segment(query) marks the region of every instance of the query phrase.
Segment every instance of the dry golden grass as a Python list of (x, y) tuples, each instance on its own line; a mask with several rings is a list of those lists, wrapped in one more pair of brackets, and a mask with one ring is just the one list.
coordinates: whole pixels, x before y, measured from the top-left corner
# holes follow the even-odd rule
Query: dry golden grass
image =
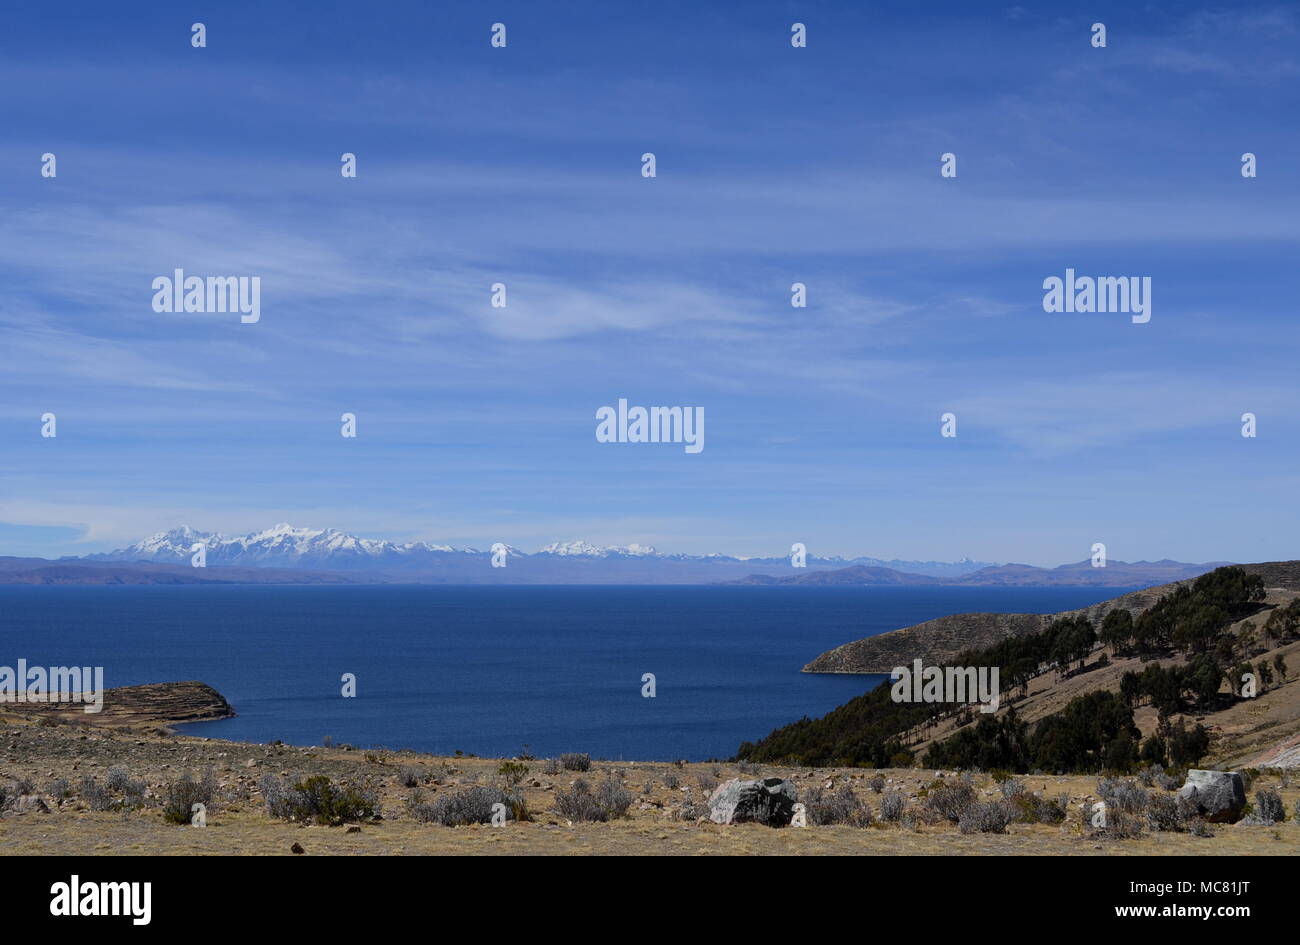
[[(950, 825), (788, 828), (685, 822), (672, 818), (688, 787), (697, 802), (706, 798), (711, 779), (763, 776), (791, 777), (803, 794), (809, 787), (848, 784), (878, 812), (881, 798), (868, 787), (875, 770), (768, 767), (742, 772), (736, 765), (593, 762), (592, 772), (544, 775), (542, 761), (524, 761), (530, 770), (521, 787), (534, 822), (452, 828), (416, 822), (404, 810), (408, 790), (398, 783), (402, 767), (418, 769), (427, 800), (471, 785), (496, 783), (499, 760), (356, 751), (249, 744), (88, 727), (38, 725), (12, 720), (0, 723), (0, 784), (25, 776), (36, 783), (53, 810), (0, 816), (0, 852), (22, 855), (81, 854), (128, 855), (288, 855), (296, 842), (310, 855), (544, 854), (730, 855), (1295, 855), (1300, 854), (1300, 826), (1291, 821), (1273, 827), (1217, 826), (1211, 839), (1167, 832), (1119, 842), (1085, 837), (1079, 811), (1096, 789), (1094, 778), (1025, 776), (1025, 787), (1048, 797), (1069, 796), (1071, 813), (1064, 825), (1011, 825), (1008, 835), (963, 835)], [(60, 804), (44, 792), (52, 778), (102, 777), (117, 764), (148, 784), (151, 804), (156, 804), (168, 779), (213, 767), (223, 795), (210, 811), (206, 828), (167, 825), (156, 805), (132, 812), (92, 812), (76, 797)], [(276, 776), (324, 773), (336, 780), (370, 780), (380, 793), (383, 820), (350, 828), (296, 825), (267, 817), (256, 784), (267, 772)], [(635, 797), (628, 818), (607, 823), (570, 824), (554, 813), (554, 797), (581, 776), (593, 784), (616, 771)], [(916, 804), (920, 790), (934, 778), (936, 772), (902, 769), (878, 772)], [(997, 785), (986, 775), (974, 779), (980, 800), (999, 796)], [(1300, 798), (1300, 776), (1281, 791), (1289, 813)], [(1257, 786), (1279, 787), (1281, 779), (1267, 776)]]

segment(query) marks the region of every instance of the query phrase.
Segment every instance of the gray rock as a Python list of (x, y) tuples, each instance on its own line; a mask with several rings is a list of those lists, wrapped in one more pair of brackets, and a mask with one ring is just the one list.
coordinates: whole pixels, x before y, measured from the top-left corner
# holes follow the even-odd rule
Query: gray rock
[(720, 784), (712, 793), (709, 800), (710, 820), (720, 824), (756, 822), (775, 827), (790, 825), (797, 794), (795, 788), (790, 781), (778, 778), (768, 778), (760, 780), (748, 780), (732, 779)]
[(1195, 804), (1199, 813), (1206, 821), (1218, 823), (1233, 823), (1240, 819), (1246, 803), (1246, 798), (1243, 780), (1238, 773), (1192, 769), (1188, 772), (1185, 784), (1178, 792), (1177, 796)]
[(50, 813), (50, 808), (42, 797), (35, 795), (24, 795), (18, 797), (13, 801), (11, 809), (18, 813), (26, 813), (30, 812), (45, 813)]

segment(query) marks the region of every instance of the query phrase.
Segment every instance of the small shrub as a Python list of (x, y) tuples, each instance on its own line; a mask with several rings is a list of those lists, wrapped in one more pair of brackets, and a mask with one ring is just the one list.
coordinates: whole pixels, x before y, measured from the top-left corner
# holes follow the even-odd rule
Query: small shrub
[(573, 822), (603, 822), (625, 816), (633, 799), (632, 794), (612, 777), (599, 784), (594, 795), (585, 780), (579, 779), (570, 792), (557, 792), (555, 803), (556, 809), (560, 815)]
[(516, 787), (528, 774), (530, 769), (524, 764), (512, 761), (505, 761), (499, 767), (497, 773), (509, 787)]
[(105, 784), (108, 789), (120, 793), (131, 781), (129, 772), (126, 768), (120, 767), (114, 767), (109, 770), (105, 780)]
[(320, 775), (313, 776), (289, 786), (269, 775), (262, 779), (261, 786), (268, 813), (279, 819), (332, 826), (372, 818), (378, 811), (378, 796), (372, 788), (347, 783), (333, 784), (328, 776)]
[(963, 779), (934, 781), (929, 787), (925, 800), (926, 810), (953, 823), (958, 823), (963, 812), (975, 802), (976, 795), (973, 786)]
[(1098, 796), (1112, 809), (1117, 809), (1132, 814), (1140, 814), (1144, 812), (1149, 802), (1149, 793), (1135, 782), (1101, 778), (1098, 782)]
[(551, 776), (555, 776), (561, 773), (562, 767), (559, 759), (552, 758), (546, 760), (543, 767), (544, 774)]
[(707, 817), (710, 812), (707, 805), (697, 803), (692, 792), (689, 787), (685, 793), (682, 805), (673, 812), (673, 819), (688, 822), (695, 822), (701, 817)]
[(1187, 828), (1187, 819), (1186, 808), (1179, 804), (1179, 799), (1167, 794), (1157, 794), (1150, 797), (1146, 812), (1147, 824), (1150, 830), (1165, 832), (1184, 832)]
[(821, 826), (841, 824), (858, 827), (866, 827), (871, 824), (873, 817), (871, 807), (857, 797), (849, 785), (844, 784), (834, 792), (818, 787), (812, 788), (807, 794), (804, 800), (809, 825)]
[(91, 777), (83, 777), (79, 787), (79, 792), (82, 799), (92, 811), (108, 811), (117, 808), (117, 801), (106, 788)]
[[(69, 798), (73, 793), (71, 785), (68, 779), (64, 777), (60, 777), (51, 782), (48, 788), (48, 793), (56, 799), (61, 800)], [(4, 802), (0, 798), (0, 806)]]
[(1146, 810), (1150, 801), (1149, 792), (1135, 783), (1126, 783), (1118, 788), (1115, 795), (1115, 801), (1121, 809), (1129, 813), (1140, 814)]
[(15, 793), (20, 796), (35, 794), (35, 784), (33, 780), (27, 777), (19, 777), (15, 783)]
[(142, 807), (144, 803), (144, 797), (146, 786), (143, 781), (132, 780), (128, 770), (122, 767), (114, 767), (109, 770), (105, 780), (106, 788), (121, 795), (121, 801), (117, 806), (126, 809)]
[(589, 786), (585, 780), (579, 779), (570, 792), (557, 792), (555, 800), (555, 808), (560, 815), (573, 822), (601, 822), (609, 820), (608, 813), (592, 794)]
[(1036, 824), (1040, 823), (1053, 824), (1063, 823), (1067, 815), (1068, 801), (1064, 798), (1052, 801), (1028, 792), (1022, 792), (1007, 799), (1013, 812), (1016, 821), (1028, 824)]
[(882, 774), (876, 774), (868, 782), (871, 791), (876, 794), (882, 794), (886, 784), (886, 780)]
[(883, 795), (881, 802), (881, 819), (888, 822), (898, 822), (902, 818), (907, 806), (906, 798), (901, 791), (893, 790)]
[(1008, 799), (1012, 799), (1025, 794), (1026, 790), (1024, 783), (1018, 779), (1014, 778), (1008, 778), (1000, 782), (1000, 788), (1003, 798)]
[(705, 795), (711, 795), (713, 791), (717, 788), (719, 783), (717, 778), (707, 774), (699, 776), (698, 783), (701, 790)]
[(633, 799), (633, 795), (617, 781), (613, 778), (608, 778), (598, 786), (595, 797), (598, 803), (608, 811), (611, 819), (625, 817)]
[(589, 754), (583, 753), (565, 753), (560, 756), (560, 763), (565, 770), (579, 772), (588, 772), (591, 767), (591, 759)]
[(1251, 823), (1265, 825), (1272, 825), (1286, 820), (1285, 807), (1278, 792), (1271, 789), (1265, 789), (1256, 792), (1255, 797), (1254, 813), (1251, 819)]
[(268, 815), (276, 819), (290, 820), (292, 817), (288, 802), (288, 789), (286, 784), (272, 775), (268, 774), (262, 777), (259, 785), (264, 801)]
[(459, 792), (440, 796), (431, 804), (424, 803), (418, 791), (413, 794), (408, 805), (408, 810), (416, 820), (426, 823), (435, 823), (451, 827), (491, 823), (494, 805), (504, 804), (507, 814), (507, 820), (525, 821), (530, 818), (521, 796), (495, 787), (475, 786)]
[(677, 790), (680, 785), (680, 779), (678, 774), (674, 771), (670, 771), (665, 775), (664, 782), (666, 787), (670, 790)]
[(971, 803), (962, 810), (958, 822), (959, 829), (963, 834), (980, 833), (991, 833), (1004, 834), (1009, 823), (1013, 822), (1015, 811), (1012, 804), (1004, 799), (987, 803)]
[(419, 770), (412, 767), (402, 767), (399, 772), (398, 779), (400, 785), (407, 788), (414, 788), (420, 783), (421, 777)]
[(132, 780), (123, 785), (121, 805), (125, 809), (131, 809), (143, 807), (145, 803), (145, 794), (146, 786), (144, 782)]
[(1103, 839), (1131, 839), (1141, 836), (1143, 829), (1143, 818), (1132, 812), (1120, 808), (1112, 807), (1107, 810), (1105, 826), (1101, 828), (1092, 828), (1092, 836)]
[(203, 777), (197, 782), (189, 773), (168, 784), (164, 793), (163, 816), (165, 822), (180, 825), (189, 824), (193, 815), (193, 805), (202, 804), (205, 808), (211, 806), (216, 790), (215, 772), (209, 768), (204, 773)]

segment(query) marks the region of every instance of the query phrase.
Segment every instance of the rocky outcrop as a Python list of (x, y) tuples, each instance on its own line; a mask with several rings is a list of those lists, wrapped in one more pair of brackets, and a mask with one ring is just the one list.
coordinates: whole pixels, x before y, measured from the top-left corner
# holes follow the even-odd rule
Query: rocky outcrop
[(756, 822), (775, 827), (788, 826), (793, 818), (793, 810), (797, 795), (794, 785), (788, 780), (777, 778), (769, 778), (760, 780), (748, 780), (732, 779), (720, 784), (709, 798), (710, 819), (717, 824)]
[(22, 814), (27, 813), (41, 813), (46, 814), (50, 813), (50, 808), (42, 797), (35, 795), (23, 795), (13, 799), (7, 808), (9, 812)]
[(1246, 796), (1243, 781), (1239, 773), (1192, 769), (1188, 773), (1185, 784), (1178, 792), (1178, 797), (1196, 805), (1199, 813), (1205, 820), (1217, 823), (1234, 823), (1240, 819), (1246, 804)]
[(991, 645), (1005, 638), (1039, 631), (1051, 620), (1050, 616), (1027, 614), (972, 613), (946, 616), (901, 629), (844, 644), (822, 654), (803, 667), (803, 673), (890, 673), (895, 666), (910, 665), (913, 659), (920, 658), (929, 663), (940, 663), (964, 650)]
[(127, 725), (147, 723), (204, 721), (233, 717), (235, 712), (225, 698), (211, 686), (198, 681), (185, 681), (110, 688), (104, 690), (102, 711), (85, 713), (83, 703), (0, 703), (0, 714), (36, 717), (54, 716), (66, 721), (73, 721), (96, 725)]

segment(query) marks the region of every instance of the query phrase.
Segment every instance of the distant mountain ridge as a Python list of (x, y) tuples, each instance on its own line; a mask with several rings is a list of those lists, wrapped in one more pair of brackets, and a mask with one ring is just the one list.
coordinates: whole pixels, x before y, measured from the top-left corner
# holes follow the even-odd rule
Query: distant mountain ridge
[[(402, 543), (362, 538), (333, 529), (300, 528), (283, 522), (271, 528), (239, 537), (200, 531), (184, 526), (161, 532), (116, 551), (89, 555), (80, 560), (123, 562), (188, 563), (195, 543), (203, 541), (208, 566), (304, 568), (338, 570), (411, 570), (452, 568), (457, 560), (481, 568), (491, 551), (420, 541)], [(598, 546), (582, 540), (550, 543), (532, 555), (506, 545), (508, 564), (525, 559), (609, 561), (671, 562), (789, 569), (790, 562), (787, 556), (758, 557), (721, 554), (664, 554), (652, 547), (635, 543), (624, 546)], [(807, 556), (809, 568), (827, 568), (854, 565), (888, 568), (909, 573), (954, 577), (992, 565), (967, 559), (954, 562), (883, 560), (873, 557)], [(714, 580), (734, 576), (720, 573)]]
[[(1087, 560), (1049, 569), (1020, 564), (997, 564), (964, 558), (953, 562), (885, 560), (876, 558), (806, 555), (806, 568), (794, 569), (788, 556), (662, 553), (647, 545), (599, 546), (581, 540), (551, 543), (531, 554), (504, 544), (504, 567), (492, 567), (492, 549), (461, 548), (427, 541), (398, 542), (363, 538), (330, 528), (312, 530), (283, 523), (248, 535), (232, 536), (180, 526), (110, 552), (58, 559), (0, 558), (0, 583), (70, 584), (239, 583), (276, 584), (684, 584), (924, 586), (1063, 586), (1140, 587), (1193, 577), (1219, 565), (1168, 561), (1126, 563), (1112, 560), (1106, 568), (1092, 568)], [(190, 567), (194, 547), (200, 541), (205, 547), (206, 567)]]
[(885, 568), (857, 565), (846, 568), (789, 575), (754, 574), (740, 580), (726, 582), (731, 584), (770, 585), (857, 585), (872, 586), (895, 585), (994, 586), (1061, 586), (1136, 587), (1167, 583), (1193, 578), (1230, 562), (1191, 564), (1164, 559), (1154, 562), (1138, 562), (1108, 561), (1105, 567), (1094, 567), (1089, 559), (1049, 569), (1020, 564), (990, 566), (954, 577), (929, 576), (905, 573)]

